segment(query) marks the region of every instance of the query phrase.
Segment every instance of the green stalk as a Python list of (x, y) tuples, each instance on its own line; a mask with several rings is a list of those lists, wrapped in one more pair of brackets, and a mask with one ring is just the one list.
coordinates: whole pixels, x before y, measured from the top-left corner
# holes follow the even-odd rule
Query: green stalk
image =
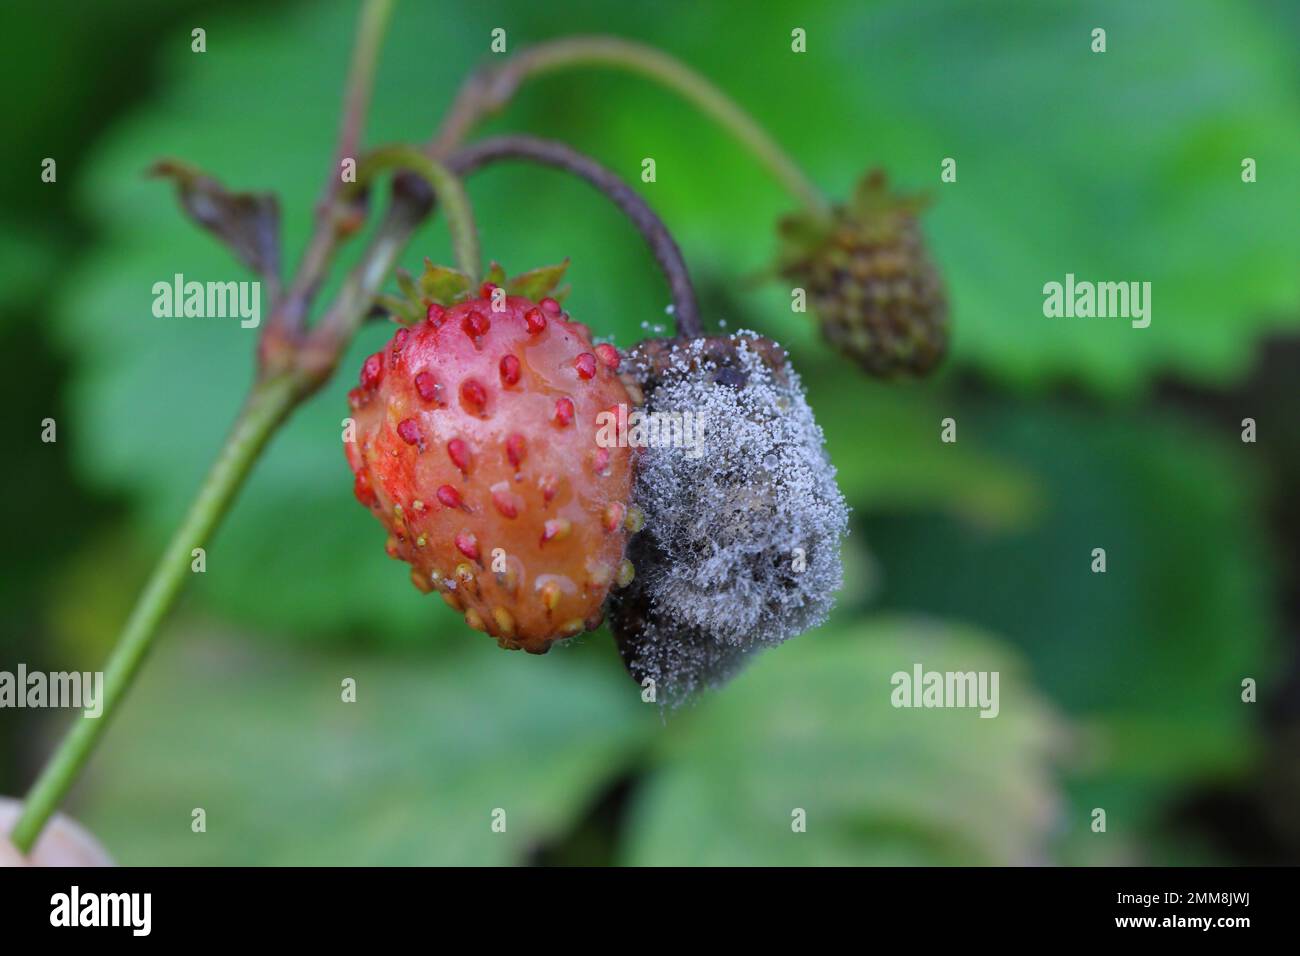
[(530, 48), (501, 65), (475, 77), (462, 88), (430, 150), (435, 155), (446, 156), (463, 141), (473, 126), (486, 115), (503, 108), (525, 79), (569, 68), (593, 67), (623, 70), (645, 76), (678, 93), (734, 135), (811, 214), (822, 220), (830, 217), (830, 207), (820, 191), (773, 138), (744, 109), (703, 75), (658, 49), (616, 37), (592, 36), (559, 39)]
[[(367, 0), (361, 11), (358, 29), (358, 36), (349, 70), (343, 120), (336, 155), (337, 160), (354, 157), (361, 137), (362, 128), (370, 99), (379, 52), (393, 10), (393, 0)], [(327, 181), (327, 194), (332, 196), (340, 188), (339, 166), (336, 162)]]
[(45, 824), (65, 796), (129, 688), (150, 647), (160, 621), (171, 608), (187, 576), (191, 573), (192, 549), (206, 545), (271, 434), (303, 395), (300, 384), (294, 377), (284, 376), (257, 383), (189, 510), (154, 569), (118, 639), (104, 670), (103, 709), (99, 718), (80, 717), (49, 760), (28, 795), (10, 839), (23, 855), (30, 852)]
[(83, 768), (118, 705), (128, 691), (156, 635), (159, 624), (172, 607), (190, 568), (192, 549), (205, 543), (223, 518), (268, 440), (292, 410), (328, 379), (384, 279), (391, 271), (414, 226), (405, 208), (398, 205), (390, 214), (361, 261), (350, 273), (339, 296), (298, 353), (296, 366), (289, 372), (257, 382), (231, 432), (186, 515), (152, 573), (105, 666), (103, 708), (100, 718), (81, 718), (65, 736), (27, 795), (22, 813), (11, 834), (12, 843), (22, 854), (29, 854), (43, 828)]
[[(32, 787), (10, 838), (17, 849), (26, 855), (85, 764), (141, 666), (161, 621), (173, 605), (190, 568), (191, 550), (205, 542), (219, 524), (269, 438), (297, 404), (319, 387), (323, 380), (305, 366), (301, 353), (274, 374), (259, 376), (232, 431), (188, 511), (150, 577), (118, 639), (105, 668), (103, 709), (99, 719), (81, 718), (66, 735)], [(295, 348), (309, 301), (322, 279), (338, 239), (332, 220), (333, 200), (340, 190), (337, 164), (327, 180), (316, 231), (289, 294), (279, 303), (263, 329), (260, 350), (286, 333)], [(370, 98), (379, 49), (392, 12), (393, 0), (365, 0), (361, 9), (356, 43), (348, 76), (338, 154), (350, 158), (356, 151)], [(340, 352), (347, 342), (336, 343)]]

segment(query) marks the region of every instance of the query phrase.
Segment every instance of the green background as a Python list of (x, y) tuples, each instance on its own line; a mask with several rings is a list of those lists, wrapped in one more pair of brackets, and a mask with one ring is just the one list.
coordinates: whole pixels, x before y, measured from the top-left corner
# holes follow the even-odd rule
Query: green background
[[(710, 328), (756, 328), (785, 342), (804, 378), (853, 513), (845, 588), (828, 625), (762, 657), (727, 689), (667, 718), (641, 700), (604, 631), (537, 658), (501, 652), (435, 601), (421, 598), (383, 551), (383, 532), (355, 502), (337, 435), (356, 368), (387, 332), (365, 329), (336, 379), (274, 438), (69, 807), (123, 863), (365, 863), (902, 864), (1294, 862), (1300, 857), (1298, 480), (1300, 476), (1300, 11), (1286, 2), (1018, 3), (400, 3), (377, 76), (368, 143), (426, 139), (466, 71), (487, 60), (490, 30), (504, 27), (511, 50), (564, 33), (610, 32), (658, 45), (708, 75), (758, 117), (830, 196), (843, 198), (869, 166), (934, 199), (924, 226), (953, 298), (952, 358), (934, 381), (882, 386), (828, 350), (779, 285), (754, 281), (775, 254), (774, 224), (790, 201), (746, 153), (672, 95), (634, 76), (571, 71), (531, 83), (487, 130), (521, 130), (567, 140), (626, 176), (669, 223), (693, 268)], [(192, 161), (238, 189), (274, 190), (282, 199), (285, 258), (296, 261), (332, 154), (356, 8), (351, 2), (14, 3), (0, 15), (10, 76), (0, 222), (0, 360), (7, 385), (2, 670), (98, 668), (150, 566), (208, 466), (250, 383), (255, 335), (232, 320), (154, 319), (151, 286), (179, 272), (198, 281), (247, 279), (222, 247), (184, 221), (168, 188), (142, 173), (160, 155)], [(486, 254), (515, 272), (570, 256), (573, 314), (624, 347), (666, 321), (667, 291), (635, 232), (588, 188), (555, 172), (510, 164), (469, 182)], [(1000, 670), (1001, 716), (891, 708), (889, 676), (918, 662), (933, 670)], [(1152, 324), (1043, 318), (1041, 286), (1070, 272), (1084, 279), (1152, 282)], [(0, 711), (0, 794), (21, 794), (66, 724), (66, 714)], [(405, 263), (451, 258), (444, 222), (420, 230)], [(939, 443), (939, 421), (957, 419), (958, 443)], [(939, 183), (942, 158), (957, 158), (957, 183)], [(45, 416), (58, 420), (58, 443), (39, 442)], [(342, 678), (357, 679), (357, 703), (339, 702)], [(1258, 420), (1258, 443), (1239, 440), (1244, 416)], [(44, 157), (58, 160), (57, 183), (39, 182)], [(190, 52), (191, 28), (207, 30), (207, 53)], [(1259, 703), (1240, 701), (1245, 677), (1259, 681)], [(1107, 549), (1107, 574), (1090, 573), (1094, 547)], [(790, 52), (792, 28), (807, 30), (807, 53)], [(190, 832), (193, 807), (207, 810), (207, 833)], [(657, 182), (638, 181), (645, 156), (656, 159)], [(1258, 182), (1240, 181), (1245, 156), (1258, 161)], [(1089, 50), (1096, 26), (1107, 29), (1107, 53)], [(807, 811), (807, 833), (791, 832), (793, 809)], [(507, 812), (506, 834), (489, 828), (496, 808)]]

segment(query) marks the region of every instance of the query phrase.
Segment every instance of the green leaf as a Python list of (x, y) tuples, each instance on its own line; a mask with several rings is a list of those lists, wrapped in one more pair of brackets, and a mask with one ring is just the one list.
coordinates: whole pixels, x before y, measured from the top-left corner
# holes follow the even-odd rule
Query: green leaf
[[(1083, 806), (1106, 806), (1114, 818), (1131, 826), (1153, 820), (1171, 793), (1190, 779), (1222, 779), (1250, 766), (1254, 715), (1240, 700), (1241, 679), (1250, 675), (1264, 683), (1277, 671), (1269, 648), (1272, 629), (1268, 550), (1253, 517), (1260, 505), (1254, 456), (1231, 426), (1215, 436), (1169, 415), (1093, 412), (1062, 406), (1028, 408), (1021, 402), (967, 399), (962, 406), (960, 443), (973, 438), (1034, 477), (1045, 503), (1026, 527), (998, 533), (936, 517), (869, 519), (863, 531), (886, 573), (880, 601), (885, 609), (925, 608), (1005, 634), (1029, 658), (1044, 690), (1085, 727), (1097, 760), (1077, 777), (1076, 793)], [(1106, 549), (1107, 572), (1093, 573), (1094, 548)]]
[(854, 367), (830, 357), (799, 370), (826, 440), (827, 451), (836, 467), (840, 488), (855, 511), (900, 513), (943, 512), (985, 530), (1023, 528), (1040, 512), (1044, 504), (1042, 483), (1026, 468), (999, 455), (981, 435), (964, 427), (955, 443), (940, 442), (941, 422), (954, 411), (951, 401), (931, 383), (888, 385), (865, 381)]
[[(166, 640), (97, 759), (94, 789), (78, 813), (122, 865), (484, 865), (525, 862), (537, 844), (565, 833), (658, 726), (652, 709), (639, 701), (639, 690), (610, 667), (598, 666), (583, 649), (555, 651), (545, 659), (503, 652), (481, 637), (451, 657), (348, 655), (320, 657), (300, 649), (280, 654), (229, 636), (183, 633)], [(190, 832), (194, 807), (206, 810), (207, 833)], [(355, 680), (355, 703), (342, 702), (342, 682)], [(493, 811), (505, 810), (506, 832), (492, 831)]]
[[(865, 164), (845, 165), (853, 152), (887, 168), (896, 186), (932, 189), (936, 200), (922, 222), (952, 293), (953, 364), (980, 367), (1002, 383), (1033, 387), (1063, 380), (1107, 393), (1139, 392), (1162, 371), (1221, 385), (1248, 373), (1257, 343), (1272, 330), (1300, 327), (1300, 230), (1294, 229), (1294, 210), (1300, 207), (1300, 177), (1282, 171), (1300, 170), (1300, 87), (1295, 76), (1294, 37), (1269, 6), (1205, 0), (1190, 15), (1174, 0), (1056, 8), (1025, 1), (997, 4), (859, 5), (855, 14), (837, 20), (824, 60), (843, 60), (861, 36), (873, 36), (871, 82), (838, 84), (837, 112), (865, 118), (850, 131), (835, 130), (841, 146), (808, 144), (814, 156), (823, 147), (823, 181), (852, 182)], [(1043, 285), (1071, 273), (1080, 279), (1152, 282), (1151, 327), (1135, 330), (1123, 319), (1048, 319), (1043, 314)], [(1280, 174), (1243, 184), (1241, 162), (1247, 155)], [(1111, 41), (1105, 54), (1092, 54), (1087, 38), (1102, 23)], [(938, 182), (943, 157), (957, 159), (957, 182)], [(996, 82), (989, 82), (988, 63), (998, 63)]]
[[(651, 865), (933, 865), (955, 863), (991, 865), (1042, 863), (1049, 858), (1050, 836), (1061, 808), (1054, 766), (1063, 728), (1024, 677), (1022, 665), (996, 643), (967, 628), (908, 618), (874, 620), (841, 632), (818, 631), (769, 652), (725, 690), (669, 723), (671, 734), (659, 752), (661, 762), (640, 794), (625, 833), (627, 863)], [(999, 714), (986, 720), (973, 709), (900, 709), (891, 705), (891, 676), (900, 671), (911, 674), (916, 663), (932, 671), (999, 671)], [(792, 831), (794, 810), (806, 811), (806, 833)]]

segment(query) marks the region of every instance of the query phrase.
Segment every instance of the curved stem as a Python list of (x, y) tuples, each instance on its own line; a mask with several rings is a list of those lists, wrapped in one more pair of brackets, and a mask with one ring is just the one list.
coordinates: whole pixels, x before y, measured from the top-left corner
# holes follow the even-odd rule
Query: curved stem
[(527, 136), (504, 136), (475, 143), (448, 157), (448, 165), (460, 175), (464, 175), (492, 162), (505, 159), (517, 159), (535, 162), (561, 169), (579, 176), (604, 194), (624, 212), (642, 234), (667, 278), (674, 304), (674, 319), (679, 334), (693, 338), (703, 336), (695, 292), (679, 247), (661, 219), (637, 193), (615, 174), (588, 157), (561, 143)]
[(708, 79), (676, 59), (652, 47), (610, 36), (570, 37), (540, 44), (520, 53), (502, 65), (478, 73), (461, 88), (440, 131), (427, 150), (434, 155), (447, 155), (461, 142), (480, 119), (505, 107), (525, 79), (566, 68), (590, 66), (625, 70), (643, 75), (677, 92), (733, 134), (809, 212), (821, 220), (830, 217), (829, 205), (818, 189), (774, 139), (744, 109)]
[(104, 671), (103, 710), (99, 718), (80, 717), (49, 760), (29, 792), (10, 839), (24, 855), (30, 851), (45, 824), (67, 792), (126, 693), (151, 646), (159, 624), (173, 604), (187, 575), (191, 573), (192, 549), (206, 544), (271, 434), (303, 395), (300, 381), (284, 376), (260, 382), (253, 390), (234, 427), (187, 513), (152, 573), (120, 635)]
[(477, 229), (468, 197), (459, 178), (443, 164), (409, 145), (394, 145), (376, 149), (366, 154), (358, 164), (356, 184), (349, 184), (349, 191), (363, 189), (379, 173), (388, 169), (405, 169), (417, 174), (426, 181), (433, 190), (437, 201), (445, 209), (458, 267), (476, 281), (482, 277), (481, 260)]

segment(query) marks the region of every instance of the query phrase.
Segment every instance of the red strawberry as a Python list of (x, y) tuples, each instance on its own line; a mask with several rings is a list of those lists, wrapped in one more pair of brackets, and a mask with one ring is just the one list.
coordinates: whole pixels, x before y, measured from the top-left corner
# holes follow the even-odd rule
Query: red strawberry
[(610, 585), (630, 576), (623, 559), (633, 463), (628, 449), (597, 447), (598, 414), (630, 400), (608, 348), (593, 347), (586, 327), (572, 322), (555, 300), (505, 296), (503, 311), (493, 311), (491, 283), (477, 297), (451, 306), (429, 305), (427, 320), (399, 330), (385, 347), (364, 361), (360, 387), (349, 393), (356, 423), (355, 442), (345, 445), (358, 500), (372, 510), (389, 531), (388, 554), (411, 563), (413, 583), (423, 592), (435, 590), (475, 628), (495, 636), (501, 646), (543, 654), (553, 641), (599, 626)]

